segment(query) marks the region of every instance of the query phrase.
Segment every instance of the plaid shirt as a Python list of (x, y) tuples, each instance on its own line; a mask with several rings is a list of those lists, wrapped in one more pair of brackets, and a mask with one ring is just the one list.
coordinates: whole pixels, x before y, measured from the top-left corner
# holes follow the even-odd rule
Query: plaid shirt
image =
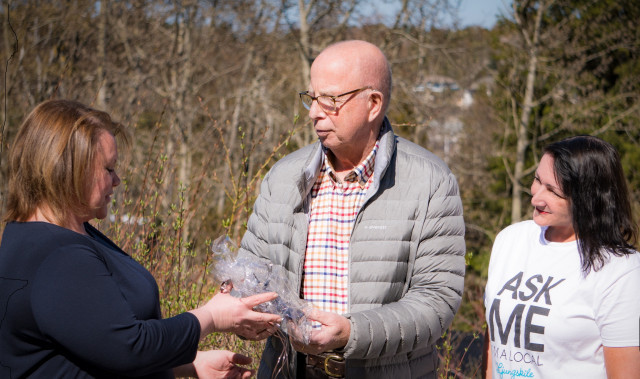
[(378, 141), (368, 156), (346, 176), (343, 182), (339, 181), (328, 161), (326, 152), (321, 170), (311, 192), (311, 203), (308, 235), (303, 275), (303, 298), (312, 303), (314, 307), (326, 311), (343, 314), (348, 311), (349, 243), (352, 230), (358, 213), (363, 204), (365, 195), (373, 180), (373, 172), (378, 143)]

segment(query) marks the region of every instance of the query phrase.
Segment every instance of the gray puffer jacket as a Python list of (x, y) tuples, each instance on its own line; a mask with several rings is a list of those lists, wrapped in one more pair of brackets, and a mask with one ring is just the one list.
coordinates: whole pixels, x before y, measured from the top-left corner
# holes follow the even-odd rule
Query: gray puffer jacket
[[(425, 149), (402, 138), (395, 136), (386, 117), (374, 169), (374, 179), (356, 221), (351, 236), (349, 256), (349, 314), (351, 333), (344, 351), (347, 362), (347, 378), (434, 378), (437, 360), (434, 344), (450, 324), (460, 304), (465, 266), (464, 224), (457, 182), (445, 163)], [(323, 154), (319, 141), (288, 155), (276, 163), (264, 178), (239, 254), (255, 254), (285, 268), (293, 285), (300, 291), (308, 228), (309, 194), (322, 164)], [(258, 378), (271, 378), (282, 349), (278, 340), (270, 338), (266, 344), (258, 374)], [(289, 374), (280, 377), (295, 377), (295, 352), (288, 351)]]

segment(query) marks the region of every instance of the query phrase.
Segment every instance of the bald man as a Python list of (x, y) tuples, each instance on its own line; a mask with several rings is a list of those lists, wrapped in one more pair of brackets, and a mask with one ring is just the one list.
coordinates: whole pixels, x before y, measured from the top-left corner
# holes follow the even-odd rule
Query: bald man
[[(319, 140), (279, 160), (265, 176), (239, 254), (252, 254), (284, 267), (303, 298), (313, 304), (315, 325), (308, 345), (293, 343), (296, 352), (277, 338), (270, 338), (266, 344), (258, 374), (259, 378), (283, 377), (312, 378), (342, 377), (355, 378), (434, 378), (437, 365), (436, 342), (450, 324), (460, 304), (465, 266), (464, 222), (456, 179), (444, 162), (423, 148), (395, 135), (386, 116), (392, 85), (389, 63), (380, 49), (366, 41), (345, 41), (327, 47), (312, 63), (308, 90), (299, 95), (308, 112)], [(288, 350), (285, 368), (279, 361), (283, 348)]]

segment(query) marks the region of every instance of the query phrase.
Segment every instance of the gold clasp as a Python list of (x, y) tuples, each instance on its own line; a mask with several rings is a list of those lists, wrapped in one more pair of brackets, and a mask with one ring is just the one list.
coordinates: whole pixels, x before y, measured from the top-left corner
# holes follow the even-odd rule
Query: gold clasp
[(333, 374), (329, 371), (329, 367), (328, 365), (330, 360), (333, 360), (337, 362), (342, 362), (346, 359), (342, 356), (338, 355), (333, 354), (335, 355), (329, 355), (325, 358), (324, 365), (324, 369), (326, 374), (331, 377), (335, 377), (338, 378), (343, 376), (341, 375), (337, 375)]

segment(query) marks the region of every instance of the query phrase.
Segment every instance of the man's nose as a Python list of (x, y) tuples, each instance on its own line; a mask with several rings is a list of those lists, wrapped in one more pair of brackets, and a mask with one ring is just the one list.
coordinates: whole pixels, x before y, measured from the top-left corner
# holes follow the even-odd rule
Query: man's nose
[(309, 108), (309, 118), (313, 119), (314, 120), (326, 116), (326, 114), (322, 108), (319, 104), (317, 100), (313, 100)]

